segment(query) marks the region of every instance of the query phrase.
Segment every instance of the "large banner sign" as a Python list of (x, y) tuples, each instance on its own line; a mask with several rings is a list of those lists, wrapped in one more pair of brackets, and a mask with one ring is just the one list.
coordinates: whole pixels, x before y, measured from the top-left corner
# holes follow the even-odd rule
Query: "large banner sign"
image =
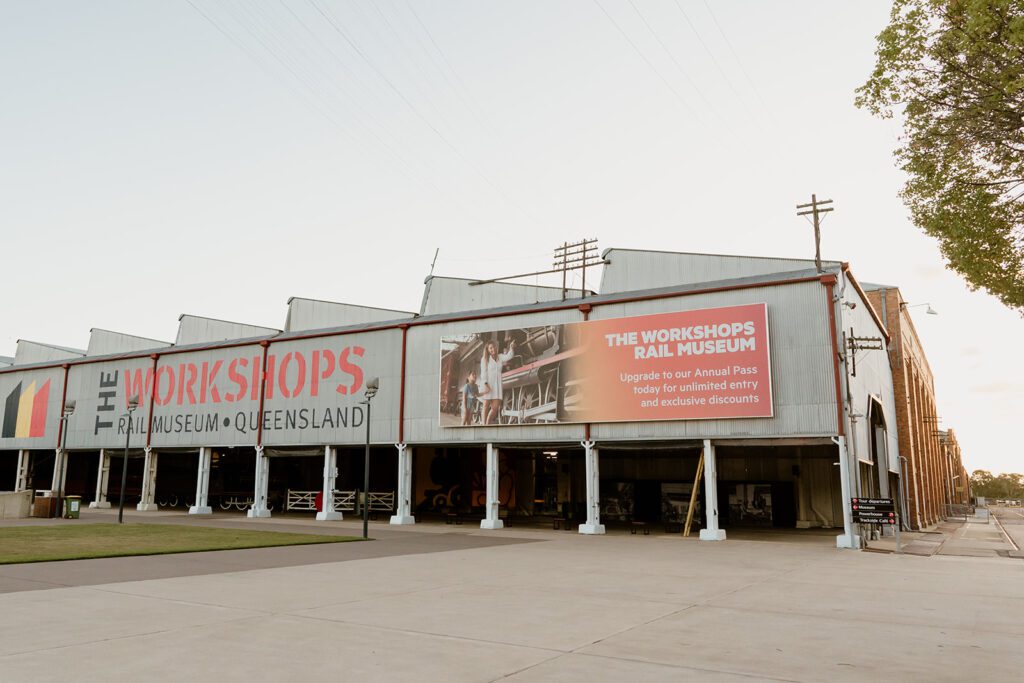
[(769, 344), (766, 303), (453, 336), (441, 339), (440, 422), (445, 427), (525, 424), (768, 417), (773, 415)]
[[(69, 421), (68, 447), (73, 448), (103, 448), (124, 447), (127, 435), (127, 408), (129, 397), (138, 396), (140, 400), (132, 422), (131, 446), (139, 449), (151, 441), (153, 448), (256, 445), (259, 430), (266, 446), (329, 443), (361, 443), (365, 438), (365, 408), (361, 403), (366, 380), (379, 375), (381, 388), (373, 404), (371, 439), (394, 440), (400, 381), (398, 364), (401, 332), (387, 333), (360, 334), (305, 340), (275, 342), (268, 347), (265, 376), (263, 369), (263, 349), (258, 344), (161, 355), (155, 369), (152, 358), (137, 358), (71, 366), (67, 397), (77, 399), (76, 411)], [(58, 368), (52, 390), (59, 397), (61, 387)], [(260, 413), (260, 388), (265, 379), (264, 410)], [(56, 444), (56, 432), (50, 429), (47, 447)]]
[(67, 443), (70, 448), (123, 448), (126, 444), (128, 399), (131, 394), (139, 396), (139, 405), (133, 416), (131, 447), (136, 448), (145, 446), (150, 402), (150, 389), (153, 373), (153, 360), (146, 357), (70, 366), (69, 370), (67, 396), (76, 402), (75, 412), (69, 417)]

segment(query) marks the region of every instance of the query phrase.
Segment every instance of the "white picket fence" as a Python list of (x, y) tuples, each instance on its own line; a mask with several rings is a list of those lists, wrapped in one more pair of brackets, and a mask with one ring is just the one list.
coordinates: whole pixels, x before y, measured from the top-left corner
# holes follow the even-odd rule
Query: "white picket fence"
[[(300, 491), (288, 489), (286, 500), (286, 510), (305, 511), (316, 511), (316, 499), (321, 491)], [(333, 511), (343, 512), (356, 510), (356, 491), (342, 491), (334, 490)]]
[(369, 502), (369, 511), (393, 511), (395, 503), (395, 491), (388, 492), (369, 492), (368, 496)]

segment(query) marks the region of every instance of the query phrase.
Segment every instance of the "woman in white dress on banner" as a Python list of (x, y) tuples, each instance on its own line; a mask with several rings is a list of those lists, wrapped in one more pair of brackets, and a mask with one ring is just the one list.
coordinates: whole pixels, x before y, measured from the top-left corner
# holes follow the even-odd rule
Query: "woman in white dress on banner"
[(502, 379), (502, 366), (512, 358), (515, 344), (514, 340), (510, 340), (507, 350), (499, 355), (497, 351), (497, 344), (492, 340), (486, 343), (484, 352), (480, 364), (479, 382), (484, 385), (479, 397), (483, 402), (483, 424), (493, 424), (500, 421), (501, 408), (503, 400)]

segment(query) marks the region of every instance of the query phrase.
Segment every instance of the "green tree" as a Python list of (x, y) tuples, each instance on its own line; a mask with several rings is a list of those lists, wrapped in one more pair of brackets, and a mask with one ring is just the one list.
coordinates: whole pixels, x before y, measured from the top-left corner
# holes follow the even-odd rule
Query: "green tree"
[(916, 226), (937, 239), (950, 267), (963, 276), (971, 288), (988, 290), (1006, 305), (1024, 313), (1024, 77), (1024, 0), (895, 0), (888, 25), (877, 37), (876, 65), (870, 79), (857, 90), (856, 104), (885, 119), (902, 112), (905, 128), (895, 158), (909, 177), (901, 193)]
[(972, 495), (995, 499), (1002, 499), (1006, 498), (1017, 499), (1024, 498), (1024, 475), (1016, 473), (994, 475), (990, 472), (985, 470), (974, 470), (971, 475), (971, 489)]

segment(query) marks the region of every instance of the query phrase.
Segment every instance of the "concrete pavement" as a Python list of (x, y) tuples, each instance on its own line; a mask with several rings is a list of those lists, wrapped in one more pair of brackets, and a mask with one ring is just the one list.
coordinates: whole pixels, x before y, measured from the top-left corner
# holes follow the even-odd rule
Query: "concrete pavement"
[(221, 681), (328, 676), (345, 679), (486, 681), (491, 680), (709, 680), (767, 679), (790, 680), (950, 680), (963, 677), (1015, 680), (1024, 666), (1024, 562), (1000, 558), (902, 556), (837, 550), (818, 536), (788, 542), (731, 540), (717, 544), (672, 536), (613, 534), (602, 538), (561, 532), (510, 529), (494, 532), (428, 525), (387, 531), (440, 547), (452, 537), (538, 541), (359, 559), (0, 594), (0, 679), (17, 680), (215, 679)]

